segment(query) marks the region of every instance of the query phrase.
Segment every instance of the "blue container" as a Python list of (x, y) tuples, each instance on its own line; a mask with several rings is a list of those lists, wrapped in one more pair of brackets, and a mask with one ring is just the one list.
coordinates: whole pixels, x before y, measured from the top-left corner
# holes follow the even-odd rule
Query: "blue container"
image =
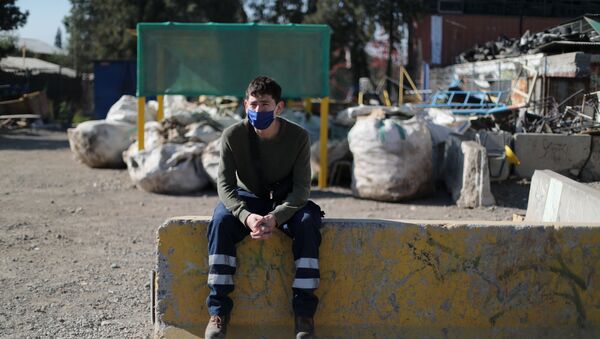
[(136, 90), (136, 77), (137, 73), (135, 60), (113, 61), (101, 61), (94, 61), (94, 119), (105, 119), (109, 109), (122, 95), (131, 95), (135, 96)]

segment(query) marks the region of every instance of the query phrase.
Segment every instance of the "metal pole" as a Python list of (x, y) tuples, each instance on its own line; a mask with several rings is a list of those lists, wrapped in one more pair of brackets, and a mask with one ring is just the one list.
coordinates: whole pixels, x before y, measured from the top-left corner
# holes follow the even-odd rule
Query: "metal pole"
[(327, 156), (328, 134), (328, 121), (329, 101), (329, 97), (328, 96), (321, 98), (320, 107), (320, 168), (318, 182), (318, 188), (325, 188), (327, 185), (327, 173), (328, 167)]
[(304, 109), (307, 114), (312, 115), (312, 103), (310, 98), (304, 98), (303, 101)]
[(404, 66), (401, 66), (400, 69), (399, 88), (399, 105), (402, 105), (404, 102), (403, 92), (404, 74)]
[(157, 121), (160, 122), (163, 120), (164, 116), (164, 96), (162, 95), (158, 95), (160, 96), (157, 96), (158, 107), (157, 116)]
[(138, 97), (138, 113), (137, 124), (138, 132), (137, 130), (138, 142), (138, 150), (140, 151), (144, 150), (144, 129), (145, 115), (144, 117), (145, 111), (145, 97)]

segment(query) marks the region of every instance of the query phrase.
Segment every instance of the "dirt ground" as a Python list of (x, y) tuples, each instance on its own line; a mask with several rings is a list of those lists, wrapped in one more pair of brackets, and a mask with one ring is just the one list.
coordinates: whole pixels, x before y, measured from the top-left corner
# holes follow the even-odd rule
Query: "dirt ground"
[[(75, 161), (70, 150), (65, 132), (23, 129), (10, 131), (0, 129), (0, 287), (0, 338), (54, 337), (65, 338), (151, 337), (152, 329), (149, 307), (150, 299), (150, 273), (155, 264), (155, 233), (158, 226), (169, 217), (187, 215), (210, 215), (218, 199), (215, 190), (211, 189), (192, 196), (168, 196), (144, 192), (132, 185), (126, 170), (91, 169)], [(328, 218), (452, 219), (457, 220), (511, 220), (513, 213), (525, 214), (529, 185), (511, 181), (501, 185), (493, 183), (492, 190), (498, 202), (493, 208), (459, 209), (451, 203), (448, 193), (440, 192), (431, 198), (403, 203), (385, 203), (353, 198), (348, 188), (336, 187), (323, 190), (314, 189), (312, 197), (326, 212)]]

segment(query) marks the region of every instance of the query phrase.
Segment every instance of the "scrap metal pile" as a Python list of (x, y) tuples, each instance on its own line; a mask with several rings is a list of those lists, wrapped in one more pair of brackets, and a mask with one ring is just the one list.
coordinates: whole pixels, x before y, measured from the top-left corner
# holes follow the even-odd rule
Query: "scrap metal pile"
[(541, 114), (532, 114), (522, 109), (516, 122), (515, 132), (538, 133), (573, 134), (583, 133), (590, 134), (600, 134), (600, 92), (593, 92), (583, 96), (582, 104), (575, 106), (564, 106), (556, 101), (553, 97), (548, 97), (542, 100), (531, 102), (528, 111), (539, 111), (544, 112)]
[(553, 43), (596, 43), (600, 41), (600, 36), (590, 23), (595, 23), (594, 16), (586, 16), (567, 23), (548, 29), (542, 32), (532, 33), (528, 30), (519, 38), (509, 38), (503, 35), (495, 41), (489, 41), (482, 45), (477, 45), (472, 49), (461, 53), (456, 59), (456, 63), (463, 63), (499, 59), (518, 56), (524, 54), (532, 54), (540, 52), (547, 48)]

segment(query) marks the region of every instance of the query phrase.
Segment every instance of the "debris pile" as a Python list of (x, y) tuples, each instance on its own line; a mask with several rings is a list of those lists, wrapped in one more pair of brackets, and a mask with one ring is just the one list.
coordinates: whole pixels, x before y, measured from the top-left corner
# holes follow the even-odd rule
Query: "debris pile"
[[(520, 113), (516, 128), (516, 132), (539, 133), (572, 134), (577, 134), (582, 133), (591, 134), (600, 132), (600, 107), (599, 98), (600, 92), (594, 92), (585, 95), (581, 105), (573, 106), (564, 106), (564, 108), (552, 97), (530, 103), (529, 109), (525, 109)], [(545, 113), (540, 115), (529, 113), (532, 108)]]
[[(182, 97), (172, 97), (167, 101), (169, 109), (165, 109), (167, 117), (160, 122), (145, 122), (144, 150), (140, 151), (136, 140), (127, 151), (123, 152), (123, 159), (126, 164), (130, 177), (136, 186), (146, 191), (158, 193), (183, 194), (195, 192), (203, 189), (210, 183), (216, 183), (215, 159), (214, 152), (220, 150), (212, 144), (217, 143), (222, 131), (225, 127), (212, 117), (219, 118), (223, 112), (221, 102), (214, 106), (190, 103)], [(204, 168), (204, 163), (211, 169), (208, 173)], [(205, 156), (206, 151), (211, 152)]]
[[(542, 32), (532, 33), (528, 30), (519, 38), (509, 38), (503, 35), (496, 40), (487, 42), (482, 45), (477, 45), (472, 49), (461, 53), (456, 59), (456, 63), (463, 63), (514, 57), (525, 54), (532, 54), (542, 52), (548, 50), (552, 50), (552, 44), (560, 44), (565, 43), (569, 45), (580, 43), (596, 43), (600, 41), (600, 37), (598, 33), (589, 22), (596, 22), (593, 18), (585, 16), (570, 22), (546, 30)], [(564, 50), (564, 48), (558, 50)]]

